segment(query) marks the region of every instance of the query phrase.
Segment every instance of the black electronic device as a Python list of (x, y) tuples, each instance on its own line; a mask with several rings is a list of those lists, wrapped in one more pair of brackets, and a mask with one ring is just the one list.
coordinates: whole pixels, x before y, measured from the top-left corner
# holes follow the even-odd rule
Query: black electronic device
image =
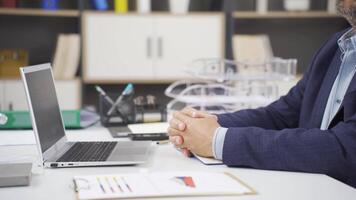
[(167, 140), (169, 139), (169, 135), (168, 137), (167, 133), (142, 133), (138, 134), (130, 134), (131, 139), (137, 141), (147, 141), (145, 140), (158, 141)]

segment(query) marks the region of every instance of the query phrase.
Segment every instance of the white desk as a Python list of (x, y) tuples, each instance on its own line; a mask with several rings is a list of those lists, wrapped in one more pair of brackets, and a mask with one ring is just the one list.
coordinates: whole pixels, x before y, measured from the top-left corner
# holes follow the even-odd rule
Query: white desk
[[(195, 199), (233, 199), (274, 200), (284, 199), (295, 200), (307, 199), (340, 200), (344, 199), (348, 200), (356, 198), (356, 189), (355, 189), (324, 175), (286, 172), (259, 170), (236, 168), (229, 168), (225, 166), (206, 166), (194, 159), (184, 157), (169, 144), (154, 146), (151, 153), (149, 163), (132, 167), (102, 167), (55, 169), (45, 169), (42, 174), (35, 174), (32, 178), (31, 185), (26, 187), (0, 188), (0, 199), (9, 200), (23, 200), (30, 199), (41, 200), (62, 199), (67, 200), (76, 199), (75, 193), (72, 187), (72, 178), (76, 175), (105, 174), (116, 173), (152, 171), (190, 170), (205, 171), (227, 171), (234, 174), (258, 191), (258, 195), (235, 197), (223, 197), (193, 198)], [(72, 140), (93, 140), (96, 138), (103, 140), (110, 140), (111, 136), (105, 129), (98, 127), (93, 127), (88, 130), (68, 131), (68, 137)], [(0, 146), (0, 159), (6, 157), (18, 155), (32, 156), (32, 159), (37, 153), (35, 145), (26, 145), (24, 146)], [(22, 134), (31, 134), (31, 132), (14, 133), (14, 137), (18, 138)], [(7, 132), (0, 131), (0, 139), (5, 136), (9, 136)]]

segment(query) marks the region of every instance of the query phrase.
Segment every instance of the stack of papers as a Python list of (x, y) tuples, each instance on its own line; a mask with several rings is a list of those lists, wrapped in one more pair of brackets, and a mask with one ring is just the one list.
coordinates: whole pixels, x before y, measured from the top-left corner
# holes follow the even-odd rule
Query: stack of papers
[(223, 162), (220, 160), (212, 158), (208, 158), (199, 156), (195, 154), (193, 155), (201, 162), (206, 165), (223, 165)]
[(129, 124), (128, 127), (132, 133), (133, 134), (137, 134), (154, 133), (166, 133), (169, 126), (170, 125), (166, 122), (159, 122), (157, 123), (147, 123), (133, 124)]

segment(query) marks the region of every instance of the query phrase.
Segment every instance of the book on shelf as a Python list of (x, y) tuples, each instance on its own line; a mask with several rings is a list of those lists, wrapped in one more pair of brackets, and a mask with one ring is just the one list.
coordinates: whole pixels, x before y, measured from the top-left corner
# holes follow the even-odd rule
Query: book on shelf
[(40, 4), (41, 3), (37, 0), (18, 0), (17, 2), (17, 6), (20, 8), (39, 8)]
[(256, 0), (256, 9), (257, 13), (258, 13), (262, 14), (267, 12), (268, 10), (268, 0)]
[(55, 79), (59, 79), (62, 73), (62, 71), (61, 73), (64, 63), (65, 51), (67, 44), (65, 44), (67, 40), (64, 34), (60, 34), (57, 39), (56, 49), (55, 52), (52, 64), (54, 77)]
[(10, 8), (15, 8), (17, 4), (17, 0), (2, 0), (1, 3), (1, 7)]
[(310, 10), (311, 3), (310, 0), (284, 0), (283, 4), (286, 11), (306, 11)]
[(337, 7), (336, 9), (337, 0), (328, 0), (327, 9), (329, 13), (337, 13)]
[(114, 0), (114, 6), (115, 12), (120, 13), (127, 13), (128, 11), (128, 0)]
[(41, 7), (46, 10), (57, 10), (59, 7), (59, 0), (41, 0)]
[(55, 79), (71, 79), (75, 78), (76, 73), (78, 69), (80, 57), (80, 38), (79, 34), (61, 34), (58, 36), (57, 43), (55, 53), (53, 61), (53, 72)]
[(233, 46), (234, 56), (235, 60), (242, 62), (256, 63), (257, 64), (261, 63), (272, 58), (273, 57), (273, 53), (270, 40), (268, 35), (235, 35), (233, 38)]
[(136, 0), (136, 5), (138, 14), (139, 13), (149, 13), (151, 10), (151, 1), (149, 0)]
[(29, 54), (28, 50), (24, 49), (0, 49), (0, 78), (19, 78), (20, 76), (19, 68), (21, 67), (28, 66), (29, 60)]
[(107, 1), (108, 0), (91, 0), (91, 2), (93, 6), (96, 10), (107, 10), (109, 9), (109, 5)]

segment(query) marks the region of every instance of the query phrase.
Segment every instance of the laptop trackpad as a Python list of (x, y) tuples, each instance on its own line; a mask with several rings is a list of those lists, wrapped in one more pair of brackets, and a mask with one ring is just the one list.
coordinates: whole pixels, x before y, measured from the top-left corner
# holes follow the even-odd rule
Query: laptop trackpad
[(141, 162), (147, 160), (148, 152), (150, 145), (151, 142), (138, 142), (134, 141), (136, 142), (118, 142), (118, 143), (111, 154), (107, 160), (108, 161), (137, 161)]

